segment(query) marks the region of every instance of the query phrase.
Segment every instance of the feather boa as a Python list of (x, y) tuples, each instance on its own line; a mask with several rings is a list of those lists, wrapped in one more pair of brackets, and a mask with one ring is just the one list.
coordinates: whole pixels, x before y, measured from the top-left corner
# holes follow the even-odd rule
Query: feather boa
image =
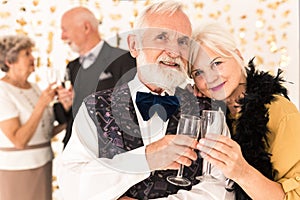
[[(280, 84), (285, 81), (280, 76), (283, 71), (279, 70), (277, 76), (273, 76), (268, 73), (255, 70), (255, 66), (252, 58), (249, 62), (247, 70), (247, 81), (246, 92), (244, 98), (239, 100), (240, 105), (242, 105), (240, 118), (236, 122), (236, 133), (232, 138), (240, 145), (243, 155), (247, 162), (262, 173), (263, 175), (272, 180), (274, 179), (274, 175), (272, 165), (270, 161), (270, 155), (266, 150), (268, 147), (267, 135), (269, 132), (267, 125), (269, 119), (268, 110), (265, 105), (270, 104), (274, 99), (274, 94), (282, 95), (289, 99), (287, 95), (287, 89)], [(242, 189), (239, 185), (235, 183), (234, 188), (237, 200), (246, 200), (251, 199)], [(232, 125), (233, 121), (227, 116), (227, 121), (232, 133)]]

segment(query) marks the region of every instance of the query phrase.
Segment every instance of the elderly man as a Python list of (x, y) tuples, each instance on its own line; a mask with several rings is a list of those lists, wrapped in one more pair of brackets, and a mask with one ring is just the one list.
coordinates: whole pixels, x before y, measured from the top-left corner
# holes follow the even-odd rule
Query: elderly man
[[(135, 59), (131, 57), (128, 51), (111, 46), (101, 38), (98, 28), (98, 21), (93, 13), (87, 8), (79, 6), (66, 11), (61, 18), (61, 28), (62, 30), (61, 39), (69, 45), (73, 51), (78, 53), (79, 57), (72, 61), (67, 66), (68, 71), (69, 69), (71, 82), (73, 86), (75, 95), (73, 95), (71, 90), (68, 90), (62, 87), (58, 90), (59, 98), (61, 104), (56, 104), (55, 107), (57, 119), (62, 122), (67, 121), (68, 125), (66, 130), (66, 134), (63, 140), (64, 146), (66, 146), (71, 135), (71, 130), (74, 117), (77, 113), (82, 102), (85, 97), (97, 91), (114, 87), (117, 82), (122, 78), (125, 73), (136, 66)], [(128, 80), (133, 79), (132, 75)], [(123, 63), (127, 63), (127, 65), (123, 65)]]
[[(232, 193), (228, 195), (224, 187), (225, 179), (218, 171), (214, 170), (214, 175), (220, 177), (220, 182), (215, 184), (207, 183), (200, 183), (194, 178), (201, 174), (201, 161), (194, 150), (197, 144), (195, 140), (186, 136), (176, 136), (176, 129), (179, 117), (182, 113), (198, 115), (200, 106), (196, 103), (196, 99), (187, 91), (177, 86), (183, 85), (187, 77), (186, 73), (190, 46), (190, 38), (192, 31), (191, 24), (187, 16), (182, 10), (182, 4), (171, 1), (166, 1), (153, 4), (146, 8), (137, 19), (133, 33), (128, 36), (128, 43), (131, 55), (137, 59), (137, 73), (134, 79), (127, 84), (119, 85), (113, 89), (98, 92), (86, 98), (79, 111), (74, 122), (72, 137), (61, 158), (59, 174), (59, 184), (65, 199), (155, 199), (159, 198), (172, 199), (225, 199), (225, 194), (227, 199), (233, 198)], [(192, 186), (184, 187), (177, 186), (168, 182), (166, 177), (176, 174), (180, 164), (185, 165), (184, 176), (192, 182)], [(159, 103), (152, 106), (153, 101)]]

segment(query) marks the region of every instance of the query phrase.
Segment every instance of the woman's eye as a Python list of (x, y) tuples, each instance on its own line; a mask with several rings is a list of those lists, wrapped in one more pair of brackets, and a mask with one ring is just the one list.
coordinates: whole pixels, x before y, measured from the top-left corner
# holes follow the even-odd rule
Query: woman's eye
[(218, 61), (216, 61), (211, 64), (211, 69), (215, 69), (219, 67), (218, 66), (222, 64), (224, 62)]
[(199, 76), (201, 73), (199, 72), (195, 72), (195, 76)]
[(197, 70), (193, 72), (193, 76), (196, 77), (200, 76), (200, 74), (201, 76), (203, 72), (201, 71), (203, 70)]
[(26, 51), (25, 54), (26, 56), (30, 56), (31, 55), (31, 51)]

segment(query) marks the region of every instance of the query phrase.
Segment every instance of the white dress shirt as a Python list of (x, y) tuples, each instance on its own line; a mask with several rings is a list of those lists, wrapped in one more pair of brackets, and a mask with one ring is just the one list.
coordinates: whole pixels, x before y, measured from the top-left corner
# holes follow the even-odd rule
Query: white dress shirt
[(79, 61), (84, 69), (86, 69), (90, 67), (95, 61), (103, 46), (104, 42), (102, 39), (97, 45), (88, 52), (86, 54), (82, 55), (79, 57)]
[[(144, 146), (115, 156), (111, 159), (103, 158), (98, 158), (98, 147), (96, 126), (90, 117), (86, 108), (85, 104), (82, 104), (74, 121), (73, 128), (73, 132), (70, 140), (64, 151), (59, 159), (58, 174), (58, 182), (65, 200), (112, 200), (117, 199), (123, 194), (132, 186), (148, 177), (150, 173), (145, 154), (145, 145), (158, 140), (164, 136), (168, 122), (164, 122), (155, 115), (147, 122), (143, 121), (137, 108), (136, 111), (141, 132), (143, 138)], [(196, 185), (189, 191), (179, 189), (178, 193), (161, 199), (187, 199), (210, 200), (208, 199), (220, 200), (225, 199), (227, 200), (234, 199), (234, 195), (225, 191), (225, 178), (220, 171), (213, 169), (212, 174), (222, 180), (220, 183), (209, 183), (203, 182)], [(135, 106), (135, 97), (137, 91), (148, 92), (150, 90), (142, 84), (136, 76), (129, 84), (130, 92)]]

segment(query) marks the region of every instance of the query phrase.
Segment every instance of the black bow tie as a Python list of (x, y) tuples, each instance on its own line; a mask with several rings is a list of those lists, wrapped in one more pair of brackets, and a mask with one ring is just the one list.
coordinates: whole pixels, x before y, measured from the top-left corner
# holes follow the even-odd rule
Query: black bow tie
[(156, 112), (160, 118), (164, 121), (167, 121), (170, 117), (179, 107), (179, 101), (176, 96), (163, 96), (155, 95), (151, 93), (137, 92), (136, 99), (136, 104), (142, 116), (144, 121), (148, 121)]

